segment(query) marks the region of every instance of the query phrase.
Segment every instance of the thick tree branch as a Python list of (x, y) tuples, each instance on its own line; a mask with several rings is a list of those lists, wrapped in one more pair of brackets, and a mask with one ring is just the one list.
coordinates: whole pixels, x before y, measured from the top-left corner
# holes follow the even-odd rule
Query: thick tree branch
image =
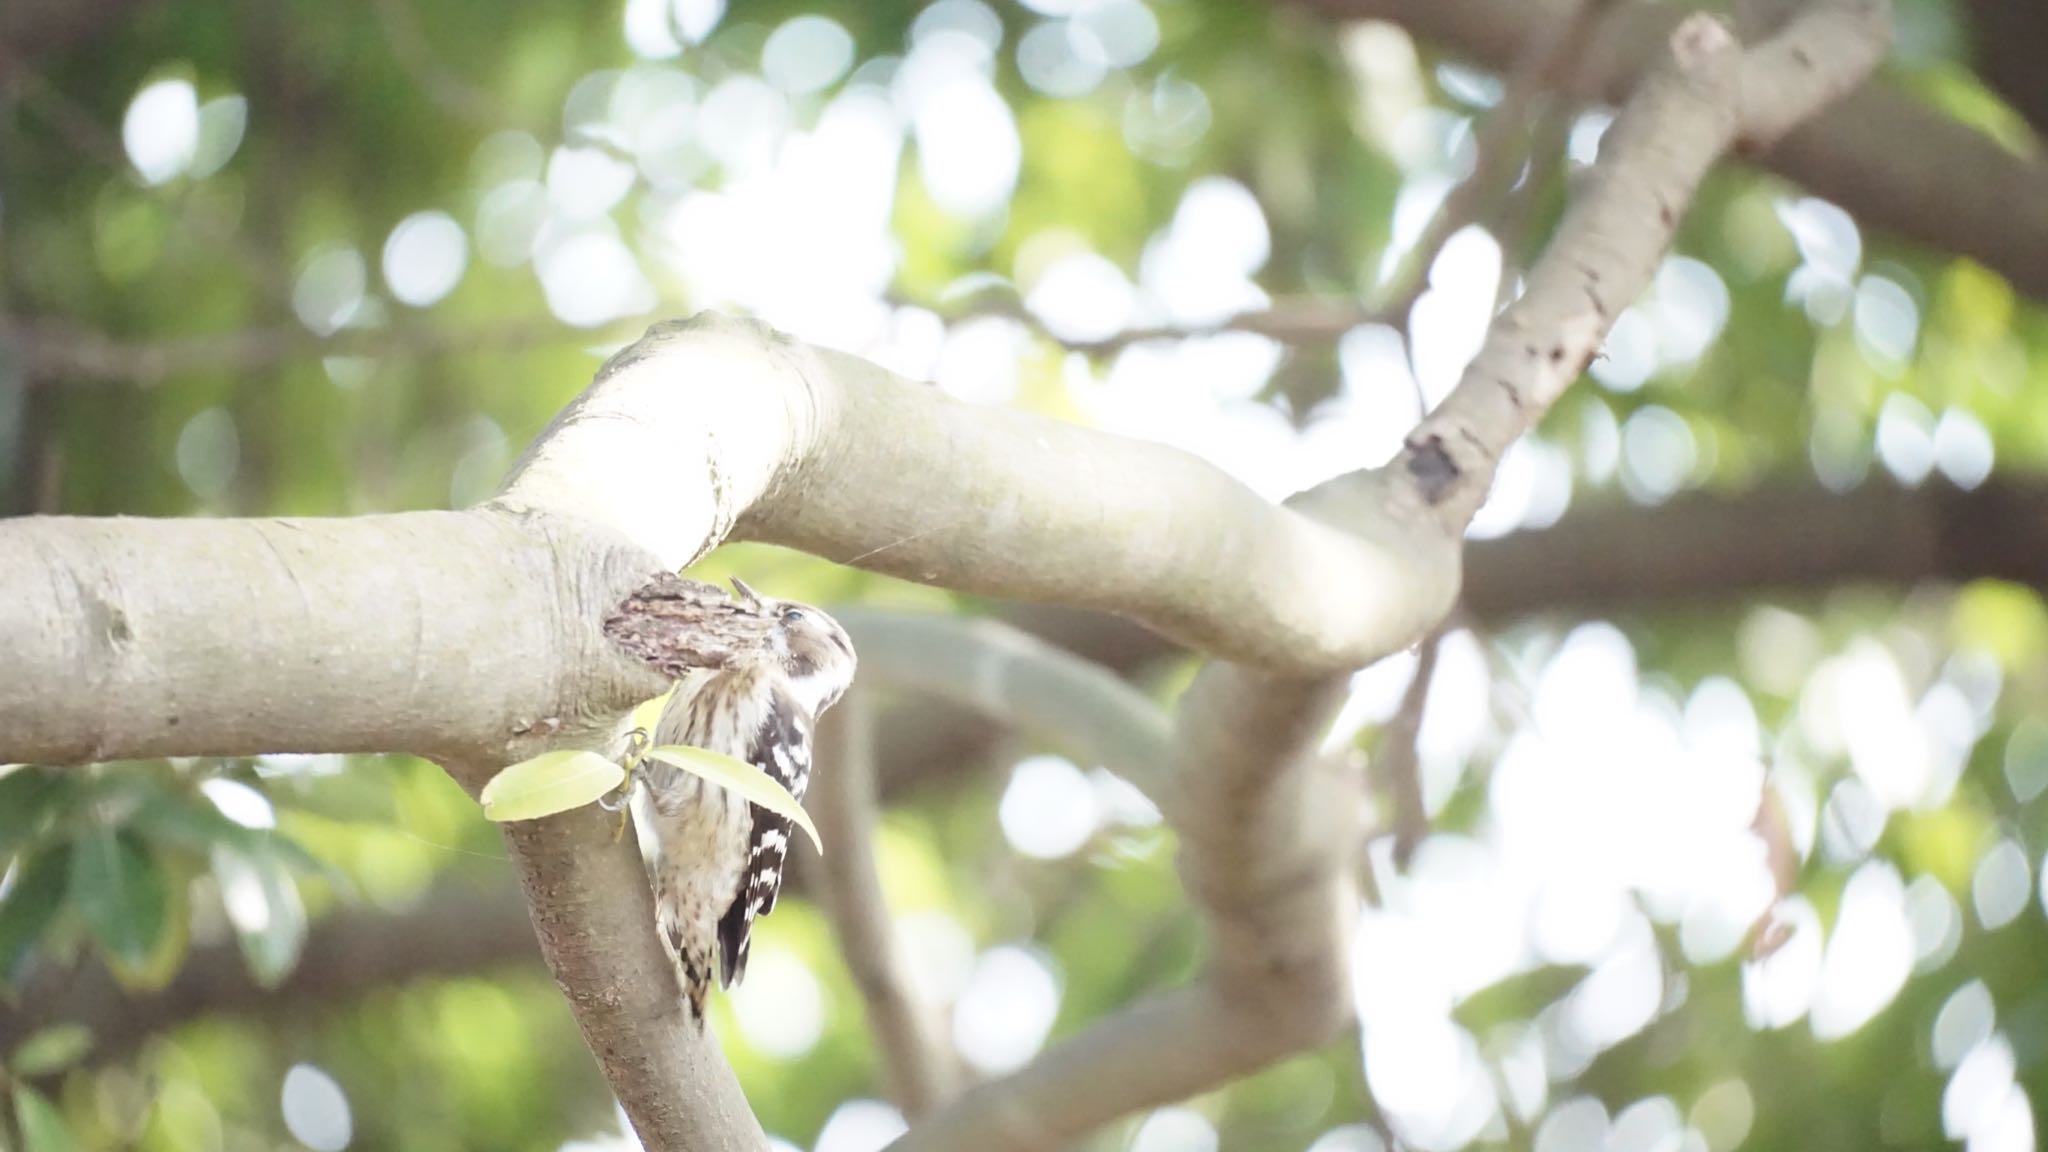
[(611, 649), (593, 621), (659, 564), (646, 553), (568, 522), (534, 523), (492, 509), (323, 520), (168, 520), (35, 517), (0, 522), (0, 718), (0, 760), (70, 763), (174, 755), (242, 755), (273, 751), (415, 751), (491, 747), (508, 752), (513, 737), (538, 722), (660, 691), (661, 678)]
[(955, 1094), (962, 1073), (937, 1007), (919, 995), (900, 952), (874, 855), (873, 828), (878, 816), (873, 763), (874, 747), (870, 703), (865, 690), (856, 690), (824, 718), (819, 747), (823, 757), (808, 802), (831, 856), (822, 866), (805, 869), (815, 880), (814, 889), (837, 933), (843, 959), (864, 1002), (889, 1098), (908, 1118), (918, 1118)]
[(1027, 413), (968, 406), (853, 357), (796, 343), (760, 325), (708, 316), (687, 324), (663, 324), (608, 365), (592, 388), (565, 410), (516, 471), (501, 501), (505, 507), (596, 517), (672, 564), (687, 563), (723, 536), (781, 544), (921, 582), (1012, 599), (1054, 601), (1126, 615), (1198, 649), (1280, 671), (1348, 667), (1425, 626), (1443, 608), (1440, 573), (1419, 571), (1403, 540), (1348, 531), (1270, 504), (1213, 466), (1172, 448), (1110, 435)]
[(1313, 757), (1314, 746), (1342, 697), (1344, 678), (1277, 681), (1226, 664), (1204, 670), (1182, 705), (1177, 763), (1178, 797), (1168, 814), (1181, 838), (1180, 864), (1189, 892), (1209, 923), (1212, 954), (1209, 972), (1194, 985), (1143, 1000), (1056, 1045), (1017, 1073), (974, 1088), (893, 1145), (899, 1151), (958, 1149), (997, 1150), (1057, 1147), (1137, 1108), (1189, 1097), (1329, 1039), (1348, 1016), (1344, 951), (1354, 899), (1345, 878), (1359, 815), (1357, 778)]
[[(1347, 686), (1345, 677), (1278, 678), (1220, 662), (1203, 669), (1179, 710), (1176, 791), (1163, 810), (1181, 837), (1181, 872), (1208, 925), (1212, 952), (1208, 970), (1196, 987), (1134, 1005), (1048, 1050), (1018, 1073), (976, 1088), (898, 1142), (898, 1148), (1025, 1149), (1060, 1145), (1118, 1116), (1193, 1094), (1330, 1039), (1349, 1017), (1344, 957), (1355, 898), (1346, 878), (1358, 827), (1358, 780), (1311, 754)], [(1289, 502), (1340, 524), (1409, 517), (1430, 521), (1448, 542), (1458, 539), (1491, 484), (1495, 462), (1577, 376), (1621, 308), (1642, 292), (1707, 166), (1733, 143), (1742, 120), (1743, 53), (1721, 23), (1703, 16), (1685, 21), (1672, 36), (1669, 58), (1621, 112), (1591, 174), (1529, 278), (1528, 293), (1497, 320), (1467, 374), (1385, 470), (1334, 481)], [(1868, 27), (1824, 51), (1873, 67), (1884, 43), (1881, 31)], [(1777, 88), (1787, 101), (1824, 100), (1835, 65), (1805, 66), (1814, 82)], [(1839, 14), (1827, 9), (1787, 30), (1784, 39), (1800, 44)], [(1774, 60), (1783, 42), (1768, 45), (1751, 59)]]
[[(1874, 482), (1845, 495), (1810, 486), (1768, 488), (1740, 495), (1694, 494), (1651, 509), (1624, 504), (1578, 508), (1552, 529), (1470, 544), (1465, 603), (1481, 621), (1500, 624), (1544, 613), (1571, 616), (1729, 604), (1754, 595), (1806, 596), (1849, 585), (1909, 588), (1933, 581), (2004, 579), (2048, 590), (2048, 484), (1995, 479), (1970, 492), (1938, 484), (1911, 490)], [(510, 885), (437, 894), (404, 912), (351, 911), (316, 922), (299, 968), (278, 990), (259, 989), (232, 943), (194, 950), (169, 990), (130, 998), (102, 971), (45, 977), (30, 985), (14, 1013), (0, 1013), (0, 1050), (8, 1050), (39, 1027), (66, 1020), (91, 1026), (106, 1052), (209, 1012), (274, 1014), (302, 1004), (338, 1002), (391, 981), (537, 960), (528, 912)], [(898, 646), (869, 625), (861, 636), (864, 682), (913, 687), (912, 699), (882, 710), (877, 766), (884, 803), (949, 782), (988, 763), (1018, 714), (1004, 709), (972, 711), (923, 694), (915, 676), (900, 680), (880, 655)], [(1005, 614), (1036, 637), (1125, 674), (1186, 653), (1153, 634), (1122, 621), (1064, 608), (1016, 605)], [(1115, 765), (1096, 745), (1072, 741), (1070, 751)], [(905, 647), (913, 672), (937, 659)], [(1038, 737), (1059, 742), (1066, 734), (1034, 724)], [(847, 620), (882, 613), (845, 610)]]
[[(587, 745), (652, 685), (600, 639), (596, 622), (639, 573), (688, 563), (728, 535), (777, 542), (952, 588), (1118, 611), (1209, 653), (1260, 666), (1205, 670), (1182, 713), (1179, 792), (1167, 809), (1188, 846), (1183, 868), (1215, 942), (1207, 987), (1052, 1050), (1048, 1064), (1121, 1043), (1129, 1022), (1201, 1023), (1178, 1008), (1213, 995), (1211, 1027), (1242, 1042), (1190, 1041), (1122, 1091), (1056, 1121), (1074, 1131), (1319, 1041), (1342, 1019), (1343, 847), (1356, 784), (1322, 772), (1302, 754), (1327, 720), (1349, 669), (1411, 642), (1442, 617), (1457, 589), (1458, 542), (1500, 455), (1576, 374), (1612, 316), (1641, 290), (1698, 175), (1735, 134), (1733, 42), (1704, 18), (1680, 28), (1675, 71), (1652, 80), (1616, 123), (1591, 187), (1464, 380), (1389, 469), (1332, 482), (1279, 510), (1191, 456), (1019, 414), (971, 408), (860, 362), (713, 317), (661, 327), (617, 358), (530, 449), (497, 502), (466, 514), (172, 525), (39, 519), (0, 524), (0, 647), (17, 658), (0, 673), (0, 760), (407, 747), (431, 751), (469, 788), (548, 731)], [(683, 1021), (637, 859), (601, 813), (586, 809), (506, 829), (546, 959), (643, 1142), (653, 1149), (755, 1147), (762, 1139), (708, 1033)], [(995, 1117), (1023, 1075), (975, 1096)], [(1870, 44), (1849, 39), (1826, 53), (1861, 54)]]
[[(617, 837), (617, 818), (592, 805), (540, 820), (505, 824), (504, 834), (524, 890), (543, 955), (585, 1038), (644, 1146), (651, 1149), (752, 1152), (765, 1146), (766, 1138), (710, 1028), (688, 1016), (674, 963), (653, 931), (653, 901), (634, 836)], [(462, 779), (473, 774), (452, 764), (450, 772)]]

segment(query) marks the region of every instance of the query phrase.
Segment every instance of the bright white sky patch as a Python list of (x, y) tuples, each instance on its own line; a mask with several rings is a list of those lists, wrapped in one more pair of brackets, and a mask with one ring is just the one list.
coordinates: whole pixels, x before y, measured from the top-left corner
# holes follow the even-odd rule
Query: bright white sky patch
[(1603, 1147), (1606, 1143), (1610, 1122), (1605, 1107), (1595, 1098), (1580, 1096), (1562, 1102), (1548, 1114), (1537, 1130), (1534, 1145), (1536, 1152), (1579, 1152)]
[(339, 1083), (325, 1071), (310, 1064), (301, 1063), (291, 1067), (283, 1078), (281, 1097), (283, 1119), (293, 1138), (316, 1152), (339, 1152), (350, 1144), (352, 1137), (352, 1120), (348, 1100)]
[(1906, 913), (1914, 940), (1916, 971), (1924, 973), (1937, 969), (1951, 957), (1960, 944), (1962, 933), (1962, 916), (1960, 907), (1944, 886), (1932, 876), (1917, 877), (1908, 887), (1906, 894)]
[(161, 184), (185, 173), (192, 164), (200, 142), (200, 111), (196, 92), (190, 82), (179, 77), (152, 82), (138, 91), (123, 117), (122, 138), (127, 155), (146, 184)]
[(544, 186), (532, 179), (519, 179), (497, 186), (484, 196), (477, 210), (476, 236), (479, 252), (490, 264), (507, 268), (520, 266), (531, 257), (536, 240), (549, 217), (548, 195)]
[(672, 23), (669, 0), (626, 0), (623, 17), (623, 31), (626, 42), (635, 55), (645, 59), (670, 59), (680, 54), (682, 47)]
[(1935, 464), (1934, 429), (1936, 420), (1924, 403), (1904, 393), (1894, 392), (1886, 398), (1878, 417), (1875, 446), (1878, 458), (1903, 485), (1916, 486), (1926, 479)]
[(1904, 985), (1913, 963), (1913, 941), (1904, 910), (1904, 886), (1896, 870), (1888, 862), (1867, 861), (1853, 874), (1843, 892), (1834, 930), (1826, 945), (1818, 991), (1811, 1009), (1811, 1024), (1815, 1035), (1824, 1041), (1852, 1034), (1889, 1004)]
[(828, 1119), (818, 1138), (814, 1152), (878, 1152), (908, 1130), (904, 1118), (896, 1108), (880, 1101), (865, 1099), (855, 1099), (842, 1104)]
[(723, 166), (730, 176), (744, 178), (766, 172), (774, 164), (786, 136), (792, 128), (793, 114), (786, 94), (752, 75), (736, 74), (722, 81), (705, 96), (695, 119), (697, 133), (706, 151)]
[(674, 25), (690, 43), (702, 43), (716, 27), (726, 10), (726, 0), (672, 0)]
[(1409, 335), (1416, 375), (1432, 407), (1446, 397), (1481, 346), (1493, 313), (1501, 270), (1498, 242), (1482, 228), (1475, 225), (1459, 230), (1446, 243), (1429, 272), (1429, 288), (1419, 297), (1409, 319)]
[(977, 218), (993, 213), (1009, 201), (1021, 164), (1021, 143), (1011, 111), (983, 73), (982, 44), (965, 34), (949, 31), (925, 38), (905, 61), (897, 79), (898, 97), (913, 122), (920, 175), (935, 204), (958, 217)]
[(1214, 1126), (1201, 1114), (1185, 1107), (1168, 1107), (1155, 1111), (1142, 1122), (1128, 1147), (1128, 1152), (1215, 1152), (1218, 1147), (1218, 1135)]
[(1753, 1095), (1743, 1080), (1738, 1078), (1721, 1082), (1707, 1089), (1694, 1103), (1688, 1115), (1690, 1126), (1701, 1134), (1710, 1152), (1733, 1152), (1747, 1136), (1753, 1123), (1755, 1110)]
[(1386, 1152), (1386, 1144), (1375, 1130), (1363, 1124), (1354, 1124), (1332, 1129), (1322, 1135), (1309, 1147), (1308, 1152)]
[(1078, 42), (1092, 49), (1109, 67), (1128, 68), (1144, 62), (1158, 46), (1160, 34), (1157, 19), (1143, 0), (1094, 0), (1076, 13), (1073, 20)]
[(1687, 484), (1698, 462), (1698, 443), (1687, 421), (1669, 408), (1652, 404), (1631, 414), (1622, 427), (1622, 485), (1634, 499), (1647, 504), (1659, 503), (1674, 495)]
[(1971, 412), (1958, 408), (1949, 408), (1943, 412), (1934, 432), (1935, 465), (1957, 486), (1966, 490), (1977, 488), (1990, 476), (1995, 456), (1993, 439), (1981, 421)]
[(201, 782), (200, 789), (223, 815), (243, 827), (255, 829), (273, 829), (276, 824), (275, 811), (268, 799), (259, 791), (239, 781), (223, 778), (213, 778)]
[(1595, 1052), (1611, 1047), (1638, 1033), (1654, 1019), (1663, 997), (1663, 966), (1649, 923), (1638, 915), (1628, 918), (1616, 944), (1564, 1002), (1564, 1020), (1578, 1045)]
[(1001, 404), (1012, 401), (1019, 385), (1020, 363), (1031, 342), (1028, 332), (1016, 321), (998, 317), (981, 317), (955, 325), (947, 334), (933, 372), (933, 380), (949, 394), (972, 403)]
[(322, 336), (331, 335), (357, 316), (364, 303), (368, 276), (362, 256), (351, 246), (330, 246), (316, 251), (302, 264), (293, 289), (293, 307), (301, 322), (309, 329)]
[(198, 135), (188, 173), (195, 178), (203, 178), (216, 172), (226, 165), (238, 149), (246, 130), (248, 107), (246, 99), (239, 95), (229, 95), (206, 102), (199, 110)]
[(892, 314), (878, 299), (894, 273), (896, 245), (889, 228), (902, 140), (900, 123), (889, 101), (873, 89), (856, 85), (828, 103), (813, 129), (789, 136), (769, 168), (714, 191), (698, 189), (681, 192), (654, 213), (655, 248), (672, 273), (686, 284), (693, 306), (737, 306), (801, 337), (836, 348), (864, 349), (888, 337)]
[(1019, 72), (1032, 88), (1056, 98), (1076, 98), (1093, 91), (1106, 77), (1105, 53), (1092, 33), (1068, 20), (1055, 20), (1038, 24), (1025, 33), (1018, 43), (1016, 55)]
[(568, 220), (583, 220), (603, 215), (622, 201), (632, 186), (635, 175), (632, 165), (597, 147), (562, 147), (555, 150), (548, 163), (546, 181), (550, 201), (555, 211)]
[(1980, 980), (1971, 980), (1952, 993), (1938, 1013), (1930, 1034), (1930, 1048), (1936, 1067), (1946, 1070), (1956, 1067), (1967, 1054), (1992, 1037), (1996, 1022), (1995, 1004), (1986, 986)]
[(756, 945), (747, 966), (747, 979), (733, 989), (732, 998), (738, 1025), (748, 1044), (763, 1055), (782, 1060), (797, 1059), (812, 1050), (821, 1035), (825, 1020), (825, 997), (817, 978), (803, 961), (786, 949)]
[(855, 46), (852, 37), (838, 22), (824, 16), (806, 15), (786, 21), (770, 34), (762, 49), (762, 72), (769, 82), (793, 95), (805, 95), (824, 89), (841, 78), (852, 64)]
[(1040, 1050), (1060, 1009), (1059, 983), (1045, 960), (1033, 950), (1014, 946), (1000, 946), (983, 953), (954, 1009), (953, 1037), (963, 1057), (982, 1074), (995, 1075), (1019, 1068)]
[[(2005, 1125), (2007, 1102), (2017, 1090), (2014, 1080), (2015, 1062), (2011, 1047), (2002, 1035), (1994, 1035), (1971, 1050), (1962, 1060), (1951, 1077), (1943, 1095), (1942, 1114), (1945, 1134), (1956, 1140), (1968, 1139), (1974, 1152)], [(2030, 1131), (2028, 1141), (2020, 1147), (2032, 1148)]]
[(895, 934), (912, 977), (911, 986), (938, 1004), (951, 1004), (966, 987), (975, 969), (976, 957), (974, 939), (964, 926), (945, 912), (928, 910), (904, 914), (895, 921)]
[(1980, 858), (1972, 880), (1972, 901), (1980, 924), (1987, 929), (1997, 929), (2013, 921), (2027, 906), (2033, 887), (2029, 860), (2023, 848), (2012, 840), (2004, 839), (1997, 843)]
[(1057, 756), (1043, 755), (1018, 762), (999, 804), (998, 816), (1007, 839), (1021, 854), (1043, 859), (1061, 859), (1082, 848), (1095, 833), (1101, 818), (1095, 792), (1087, 777), (1071, 762)]
[(205, 501), (217, 500), (225, 495), (239, 469), (239, 434), (233, 416), (223, 408), (213, 407), (201, 411), (188, 420), (180, 432), (174, 447), (174, 461), (180, 477), (194, 494)]
[(606, 220), (601, 225), (554, 238), (544, 237), (535, 256), (535, 268), (552, 314), (565, 323), (580, 327), (596, 327), (618, 319), (643, 313), (655, 305), (654, 293), (633, 256)]
[(1770, 1029), (1785, 1027), (1806, 1015), (1817, 990), (1823, 955), (1822, 930), (1817, 913), (1804, 897), (1795, 895), (1784, 900), (1774, 912), (1772, 931), (1785, 933), (1782, 943), (1765, 958), (1744, 964), (1743, 981), (1745, 1016), (1752, 1027)]
[(1118, 266), (1096, 253), (1081, 250), (1058, 258), (1038, 276), (1025, 300), (1026, 306), (1061, 340), (1082, 342), (1103, 340), (1123, 330), (1130, 323), (1135, 303), (1133, 286)]
[(397, 301), (422, 308), (440, 300), (459, 283), (467, 264), (467, 239), (460, 225), (445, 212), (430, 211), (411, 214), (392, 230), (383, 251), (383, 269), (386, 282)]

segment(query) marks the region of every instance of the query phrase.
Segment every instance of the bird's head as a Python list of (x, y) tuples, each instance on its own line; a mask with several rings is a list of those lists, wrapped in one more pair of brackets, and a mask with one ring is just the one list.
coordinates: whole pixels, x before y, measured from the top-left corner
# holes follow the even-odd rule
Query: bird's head
[(767, 639), (769, 654), (816, 717), (837, 701), (852, 682), (858, 664), (850, 637), (836, 620), (820, 609), (805, 604), (761, 596), (737, 577), (731, 581), (742, 602), (772, 621)]

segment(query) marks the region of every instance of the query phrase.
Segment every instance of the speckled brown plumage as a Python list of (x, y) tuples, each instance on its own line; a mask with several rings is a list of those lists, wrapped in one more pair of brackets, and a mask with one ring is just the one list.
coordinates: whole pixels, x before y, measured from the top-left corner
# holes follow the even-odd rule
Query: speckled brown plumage
[(718, 670), (759, 651), (776, 621), (760, 607), (758, 599), (735, 598), (718, 586), (663, 571), (620, 603), (603, 623), (604, 634), (623, 649), (674, 679), (698, 669)]

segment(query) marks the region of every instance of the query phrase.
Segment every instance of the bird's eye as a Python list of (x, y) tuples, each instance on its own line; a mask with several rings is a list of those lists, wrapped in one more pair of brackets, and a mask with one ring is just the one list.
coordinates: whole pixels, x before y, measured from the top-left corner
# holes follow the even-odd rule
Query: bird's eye
[(780, 618), (783, 625), (792, 626), (801, 623), (806, 619), (806, 614), (799, 608), (787, 608), (782, 613)]

